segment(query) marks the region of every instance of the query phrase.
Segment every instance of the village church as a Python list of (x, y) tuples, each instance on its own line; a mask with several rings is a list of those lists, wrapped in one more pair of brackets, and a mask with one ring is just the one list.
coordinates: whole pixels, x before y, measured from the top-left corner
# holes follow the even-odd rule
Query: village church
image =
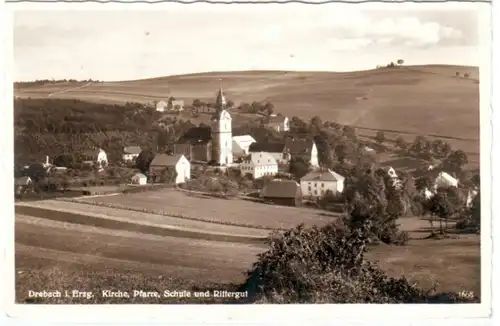
[(227, 103), (222, 88), (220, 88), (217, 95), (215, 105), (216, 111), (212, 119), (210, 127), (198, 127), (192, 128), (185, 133), (176, 143), (173, 150), (175, 154), (183, 154), (190, 162), (207, 162), (212, 165), (223, 166), (231, 165), (233, 163), (232, 140), (232, 120), (227, 108)]

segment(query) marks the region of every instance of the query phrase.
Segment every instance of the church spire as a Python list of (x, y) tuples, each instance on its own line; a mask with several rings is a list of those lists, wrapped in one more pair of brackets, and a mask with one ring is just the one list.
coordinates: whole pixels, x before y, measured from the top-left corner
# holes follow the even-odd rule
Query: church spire
[(222, 110), (226, 108), (226, 101), (225, 97), (223, 93), (222, 85), (222, 81), (216, 98), (216, 100), (215, 105), (217, 109), (218, 110)]

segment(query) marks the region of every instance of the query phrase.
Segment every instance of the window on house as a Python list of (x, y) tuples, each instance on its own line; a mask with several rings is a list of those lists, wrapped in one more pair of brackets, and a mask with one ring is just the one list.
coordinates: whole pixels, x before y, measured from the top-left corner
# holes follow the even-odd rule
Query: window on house
[(308, 186), (308, 191), (311, 191), (312, 190), (311, 186)]
[(323, 182), (321, 185), (321, 187), (324, 187), (325, 186)]
[(317, 195), (317, 190), (314, 190), (314, 195)]

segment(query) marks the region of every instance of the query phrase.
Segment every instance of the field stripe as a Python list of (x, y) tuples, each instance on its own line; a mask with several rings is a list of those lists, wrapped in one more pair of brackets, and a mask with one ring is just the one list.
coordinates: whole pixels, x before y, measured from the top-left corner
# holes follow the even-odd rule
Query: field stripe
[(52, 220), (99, 227), (104, 228), (130, 231), (142, 233), (166, 236), (197, 239), (203, 240), (229, 242), (244, 243), (263, 243), (266, 238), (260, 238), (254, 237), (204, 233), (193, 231), (164, 228), (155, 226), (143, 225), (129, 222), (106, 219), (87, 215), (66, 212), (41, 208), (25, 206), (15, 206), (16, 214), (21, 214), (44, 218)]

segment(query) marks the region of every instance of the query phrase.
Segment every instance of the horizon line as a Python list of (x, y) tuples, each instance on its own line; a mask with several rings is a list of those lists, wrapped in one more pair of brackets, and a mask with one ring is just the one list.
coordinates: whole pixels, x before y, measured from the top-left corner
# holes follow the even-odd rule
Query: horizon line
[[(120, 80), (104, 80), (96, 79), (95, 82), (130, 82), (151, 80), (167, 78), (214, 74), (244, 73), (267, 73), (265, 72), (272, 73), (334, 73), (341, 74), (361, 72), (365, 72), (379, 69), (388, 68), (385, 64), (378, 68), (364, 69), (348, 71), (313, 70), (284, 70), (262, 69), (239, 70), (215, 71), (203, 71), (191, 73), (167, 75), (152, 77), (148, 77), (136, 79)], [(447, 67), (480, 68), (480, 65), (462, 65), (436, 64), (428, 63), (430, 64), (407, 65), (396, 65), (395, 67), (425, 67), (440, 66)], [(43, 78), (27, 80), (17, 80), (12, 83), (27, 83), (45, 80), (55, 80), (53, 81), (70, 80), (74, 78), (69, 77), (69, 78), (60, 79), (48, 78)], [(92, 78), (87, 79), (74, 79), (78, 82), (91, 80)], [(215, 78), (218, 76), (212, 76)]]

